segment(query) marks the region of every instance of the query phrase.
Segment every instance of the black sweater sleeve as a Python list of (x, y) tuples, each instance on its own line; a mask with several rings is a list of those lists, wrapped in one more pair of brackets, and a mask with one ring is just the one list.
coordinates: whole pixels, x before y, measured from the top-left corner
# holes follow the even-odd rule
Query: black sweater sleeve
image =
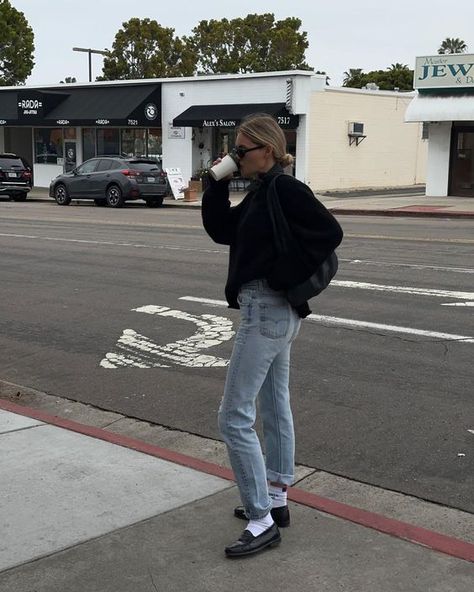
[(305, 253), (308, 263), (314, 268), (324, 261), (341, 242), (343, 237), (343, 231), (335, 218), (314, 195), (309, 187), (296, 179), (286, 175), (283, 175), (276, 180), (276, 186), (283, 212), (289, 224), (292, 234)]
[(204, 228), (213, 241), (220, 244), (230, 245), (235, 240), (237, 226), (240, 214), (242, 202), (235, 207), (231, 207), (231, 203), (229, 199), (229, 181), (220, 181), (218, 182), (211, 180), (210, 184), (203, 194), (201, 211)]

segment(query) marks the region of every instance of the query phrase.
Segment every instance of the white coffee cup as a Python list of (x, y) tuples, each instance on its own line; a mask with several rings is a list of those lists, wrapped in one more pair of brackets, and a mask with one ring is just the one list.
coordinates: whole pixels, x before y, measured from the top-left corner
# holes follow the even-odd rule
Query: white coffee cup
[(237, 158), (232, 155), (228, 154), (222, 158), (222, 160), (211, 168), (209, 172), (213, 178), (217, 181), (219, 181), (226, 177), (231, 175), (238, 170)]

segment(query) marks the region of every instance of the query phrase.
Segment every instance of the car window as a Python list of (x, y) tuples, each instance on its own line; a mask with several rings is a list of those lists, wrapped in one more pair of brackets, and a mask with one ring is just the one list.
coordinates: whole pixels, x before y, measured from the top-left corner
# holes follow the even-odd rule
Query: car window
[(162, 169), (158, 162), (154, 161), (147, 160), (131, 160), (126, 164), (132, 169), (143, 171), (161, 171)]
[(21, 168), (21, 169), (25, 168), (20, 158), (4, 157), (0, 157), (0, 168), (8, 169), (9, 168)]
[(97, 172), (102, 171), (110, 170), (112, 168), (113, 162), (112, 160), (108, 159), (101, 159), (96, 169)]
[(111, 169), (113, 170), (120, 169), (124, 169), (125, 167), (124, 163), (121, 162), (116, 160), (112, 160), (114, 161), (111, 161)]
[(91, 160), (87, 161), (81, 165), (76, 169), (78, 174), (87, 174), (92, 173), (95, 169), (98, 162), (97, 159), (93, 159), (95, 160)]

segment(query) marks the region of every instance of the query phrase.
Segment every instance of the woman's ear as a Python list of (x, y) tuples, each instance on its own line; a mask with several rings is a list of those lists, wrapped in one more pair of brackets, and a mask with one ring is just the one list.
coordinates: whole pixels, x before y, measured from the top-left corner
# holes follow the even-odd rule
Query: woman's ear
[(265, 156), (268, 157), (273, 157), (273, 148), (271, 146), (267, 145), (265, 147)]

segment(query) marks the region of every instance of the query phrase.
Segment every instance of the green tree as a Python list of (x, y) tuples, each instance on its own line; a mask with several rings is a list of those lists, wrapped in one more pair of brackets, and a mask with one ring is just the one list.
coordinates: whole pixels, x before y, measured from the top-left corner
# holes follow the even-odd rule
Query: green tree
[(65, 77), (65, 79), (60, 81), (61, 85), (63, 83), (76, 83), (77, 81), (78, 80), (74, 77)]
[(409, 91), (413, 90), (413, 71), (406, 65), (397, 63), (384, 70), (377, 70), (364, 73), (362, 69), (351, 69), (344, 74), (343, 86), (354, 88), (362, 88), (371, 83), (376, 84), (380, 90), (392, 90), (397, 89), (403, 91)]
[(468, 48), (465, 42), (461, 39), (457, 38), (451, 38), (447, 37), (441, 44), (438, 50), (438, 54), (466, 53)]
[(98, 76), (97, 80), (138, 79), (161, 77), (190, 76), (194, 72), (196, 60), (193, 53), (184, 41), (174, 35), (174, 29), (161, 27), (156, 20), (132, 18), (128, 22), (124, 22), (121, 29), (117, 32), (110, 54), (104, 58), (102, 78)]
[(34, 48), (34, 34), (23, 13), (15, 9), (8, 0), (0, 0), (0, 86), (14, 85), (23, 84), (32, 71), (34, 64), (33, 56)]
[(274, 71), (301, 69), (310, 69), (305, 60), (305, 51), (308, 47), (307, 32), (300, 32), (301, 19), (290, 17), (276, 22), (273, 13), (264, 14), (250, 14), (243, 18), (202, 21), (193, 29), (190, 37), (185, 38), (185, 42), (193, 49), (197, 59), (198, 73), (240, 73)]
[(344, 72), (343, 86), (357, 88), (361, 88), (363, 85), (361, 78), (363, 75), (363, 69), (350, 69)]

